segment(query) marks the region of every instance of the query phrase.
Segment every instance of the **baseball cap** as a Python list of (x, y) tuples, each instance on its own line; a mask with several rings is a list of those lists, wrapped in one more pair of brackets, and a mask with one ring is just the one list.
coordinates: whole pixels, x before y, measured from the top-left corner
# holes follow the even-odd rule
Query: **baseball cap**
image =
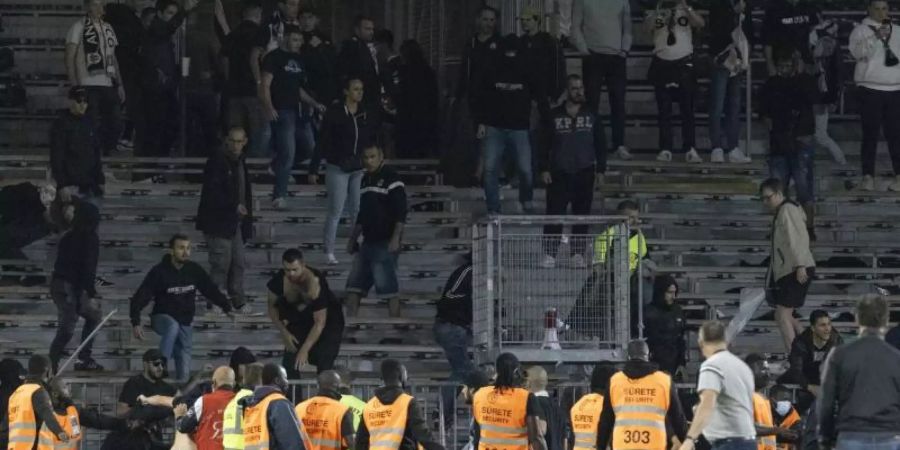
[(540, 21), (543, 14), (538, 8), (531, 6), (527, 6), (522, 9), (521, 13), (518, 18), (520, 19), (527, 18), (532, 18), (536, 20)]
[(82, 86), (74, 86), (69, 89), (68, 98), (74, 100), (85, 100), (87, 97), (87, 93), (86, 89)]
[(148, 349), (144, 354), (142, 358), (144, 362), (147, 362), (161, 360), (165, 361), (164, 355), (157, 349)]
[(235, 369), (240, 365), (252, 364), (258, 361), (255, 356), (248, 348), (241, 346), (238, 347), (232, 352), (229, 363), (229, 366)]

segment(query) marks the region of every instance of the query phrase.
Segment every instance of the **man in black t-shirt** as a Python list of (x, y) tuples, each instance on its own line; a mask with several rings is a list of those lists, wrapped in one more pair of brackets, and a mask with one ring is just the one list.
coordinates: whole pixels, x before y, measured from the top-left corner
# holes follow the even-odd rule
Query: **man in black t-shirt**
[(110, 434), (104, 442), (103, 449), (168, 449), (170, 445), (163, 441), (163, 427), (172, 414), (171, 408), (145, 405), (138, 398), (143, 397), (161, 396), (172, 397), (176, 394), (176, 388), (163, 380), (166, 364), (165, 359), (160, 351), (155, 349), (149, 349), (143, 355), (143, 372), (128, 379), (123, 386), (119, 396), (116, 411), (118, 417), (128, 419), (140, 425), (129, 431), (125, 432), (118, 431)]
[(805, 63), (813, 64), (809, 41), (809, 36), (812, 29), (819, 21), (818, 10), (813, 2), (805, 0), (770, 0), (766, 6), (762, 33), (765, 46), (765, 53), (769, 77), (777, 73), (775, 57), (775, 52), (797, 52)]
[(272, 162), (272, 169), (275, 174), (275, 181), (273, 191), (273, 208), (284, 209), (286, 205), (287, 189), (296, 149), (296, 134), (301, 134), (308, 148), (313, 148), (311, 123), (307, 121), (298, 128), (300, 101), (322, 112), (326, 111), (325, 106), (319, 103), (308, 94), (304, 88), (307, 84), (307, 74), (302, 61), (300, 50), (303, 44), (303, 35), (298, 27), (286, 26), (281, 47), (272, 51), (263, 58), (260, 94), (267, 119), (274, 122), (273, 127), (275, 138), (275, 155)]
[(248, 1), (243, 4), (242, 21), (225, 39), (222, 49), (222, 55), (227, 69), (224, 93), (227, 97), (227, 124), (229, 128), (240, 127), (247, 130), (249, 139), (247, 153), (249, 157), (262, 157), (266, 152), (270, 136), (269, 127), (264, 118), (261, 101), (257, 94), (257, 84), (250, 62), (250, 57), (261, 30), (260, 26), (262, 9), (258, 2)]
[[(433, 332), (435, 340), (443, 349), (446, 357), (451, 367), (451, 372), (448, 380), (462, 383), (475, 368), (468, 354), (472, 336), (472, 265), (470, 252), (463, 256), (464, 263), (455, 269), (447, 281), (444, 288), (440, 299), (437, 303), (437, 310)], [(454, 399), (457, 394), (457, 386), (444, 386), (441, 391), (444, 401), (445, 416), (450, 416), (455, 408)]]

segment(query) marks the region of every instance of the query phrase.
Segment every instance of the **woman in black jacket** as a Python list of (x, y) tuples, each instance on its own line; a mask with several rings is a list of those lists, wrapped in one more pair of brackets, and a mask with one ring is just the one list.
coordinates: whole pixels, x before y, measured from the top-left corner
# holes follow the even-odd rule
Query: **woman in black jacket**
[(346, 209), (350, 219), (349, 223), (354, 223), (359, 209), (360, 187), (363, 175), (361, 156), (364, 149), (374, 143), (371, 118), (362, 101), (364, 93), (362, 80), (352, 77), (344, 81), (343, 91), (344, 97), (343, 102), (334, 102), (327, 110), (323, 119), (316, 148), (310, 162), (310, 183), (315, 184), (318, 180), (318, 169), (322, 158), (326, 159), (326, 188), (329, 200), (329, 207), (324, 230), (324, 248), (328, 265), (334, 265), (338, 263), (334, 253), (337, 229), (342, 213)]
[(395, 100), (397, 110), (395, 139), (399, 156), (405, 158), (427, 158), (436, 156), (438, 115), (438, 86), (435, 72), (428, 64), (419, 43), (414, 40), (406, 40), (400, 45), (401, 63), (399, 70), (399, 83)]
[(674, 278), (668, 275), (657, 276), (654, 283), (653, 300), (644, 313), (644, 328), (651, 357), (651, 361), (657, 363), (660, 369), (674, 376), (684, 367), (686, 361), (685, 320), (683, 310), (676, 302), (679, 288)]

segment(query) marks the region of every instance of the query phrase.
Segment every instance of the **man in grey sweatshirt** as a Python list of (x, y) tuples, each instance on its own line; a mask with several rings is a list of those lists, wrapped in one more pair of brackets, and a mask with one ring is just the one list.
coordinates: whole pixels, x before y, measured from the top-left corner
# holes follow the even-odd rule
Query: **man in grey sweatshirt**
[(583, 72), (588, 103), (595, 112), (598, 108), (602, 83), (606, 84), (609, 94), (613, 146), (616, 150), (616, 155), (622, 159), (631, 159), (631, 155), (624, 143), (625, 105), (625, 96), (627, 84), (626, 59), (632, 44), (631, 17), (629, 0), (575, 0), (573, 4), (571, 36), (573, 44), (583, 56)]

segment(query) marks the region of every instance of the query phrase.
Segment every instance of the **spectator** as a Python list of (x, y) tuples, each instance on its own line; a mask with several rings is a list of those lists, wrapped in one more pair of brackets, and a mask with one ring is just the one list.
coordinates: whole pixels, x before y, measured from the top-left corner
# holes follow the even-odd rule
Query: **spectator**
[(836, 103), (840, 100), (843, 93), (844, 82), (843, 69), (843, 56), (838, 38), (839, 28), (839, 22), (831, 19), (823, 20), (820, 13), (817, 25), (809, 32), (809, 43), (812, 60), (811, 72), (815, 78), (817, 85), (817, 100), (813, 107), (815, 119), (815, 141), (817, 145), (828, 150), (835, 162), (841, 165), (846, 165), (847, 161), (841, 148), (828, 134), (828, 124), (829, 114), (836, 109)]
[(169, 241), (169, 252), (147, 274), (130, 302), (130, 315), (134, 337), (139, 340), (144, 340), (144, 333), (140, 318), (141, 311), (150, 301), (154, 302), (151, 318), (151, 327), (160, 337), (159, 349), (167, 361), (175, 358), (176, 380), (187, 380), (191, 366), (192, 338), (192, 323), (195, 312), (195, 304), (197, 292), (202, 293), (205, 298), (221, 308), (227, 314), (231, 314), (231, 304), (199, 264), (190, 261), (191, 243), (186, 235), (176, 234)]
[(434, 440), (417, 399), (404, 392), (408, 380), (406, 368), (396, 360), (386, 359), (381, 364), (380, 372), (384, 385), (375, 390), (373, 398), (366, 404), (356, 437), (355, 450), (366, 450), (383, 447), (383, 442), (390, 442), (390, 446), (399, 450), (412, 450), (419, 448), (426, 450), (444, 450), (443, 446)]
[(104, 155), (109, 155), (116, 149), (122, 126), (120, 105), (125, 99), (116, 51), (118, 41), (113, 27), (104, 20), (104, 0), (84, 0), (85, 16), (73, 24), (67, 32), (65, 55), (66, 70), (69, 83), (73, 86), (83, 87), (87, 98), (89, 123)]
[(382, 95), (384, 93), (377, 59), (375, 45), (373, 41), (375, 28), (373, 19), (366, 16), (356, 16), (353, 29), (354, 34), (350, 39), (343, 42), (336, 59), (336, 71), (339, 79), (358, 79), (362, 81), (364, 90), (367, 94), (362, 100), (366, 110), (371, 115), (370, 120), (372, 125), (377, 129), (377, 124), (380, 124)]
[(769, 385), (770, 374), (768, 362), (762, 355), (752, 353), (745, 358), (745, 363), (750, 367), (754, 377), (755, 391), (753, 395), (753, 410), (755, 430), (760, 449), (775, 450), (777, 440), (796, 440), (797, 436), (795, 432), (776, 425), (773, 416), (773, 409), (770, 399), (765, 395)]
[(91, 127), (91, 120), (86, 113), (90, 108), (87, 89), (83, 87), (72, 87), (69, 92), (69, 108), (61, 112), (53, 124), (50, 135), (51, 139), (50, 159), (51, 175), (56, 183), (57, 190), (65, 203), (74, 195), (99, 206), (104, 191), (105, 181), (101, 159), (101, 149), (98, 144), (95, 133)]
[(267, 283), (268, 295), (268, 314), (276, 328), (280, 333), (285, 346), (283, 362), (291, 379), (300, 378), (299, 370), (309, 364), (315, 365), (318, 373), (333, 369), (335, 360), (339, 352), (344, 326), (344, 318), (341, 304), (329, 287), (324, 274), (318, 270), (305, 264), (302, 252), (296, 249), (290, 249), (285, 251), (282, 257), (282, 270), (278, 271)]
[(766, 4), (762, 33), (765, 49), (766, 62), (769, 76), (774, 76), (778, 73), (777, 66), (777, 53), (782, 52), (788, 54), (799, 52), (803, 64), (812, 64), (813, 60), (809, 44), (809, 36), (811, 31), (819, 22), (819, 12), (814, 4), (805, 0), (771, 0)]
[(815, 275), (815, 261), (811, 255), (809, 234), (805, 225), (806, 220), (805, 213), (796, 203), (785, 198), (783, 185), (779, 180), (770, 178), (760, 185), (760, 194), (765, 206), (774, 213), (773, 225), (771, 234), (772, 250), (766, 282), (766, 287), (775, 306), (775, 318), (781, 332), (785, 348), (789, 351), (796, 335), (802, 331), (800, 324), (793, 316), (794, 309), (802, 307), (810, 284)]
[(185, 57), (189, 58), (188, 73), (184, 81), (185, 127), (186, 132), (185, 141), (186, 156), (199, 157), (209, 157), (219, 138), (220, 91), (221, 69), (219, 58), (221, 51), (221, 44), (215, 32), (215, 22), (208, 20), (208, 16), (202, 15), (195, 10), (187, 16), (187, 23), (185, 37)]
[(398, 83), (395, 94), (392, 98), (396, 111), (394, 139), (398, 158), (419, 159), (437, 157), (439, 110), (437, 74), (430, 66), (419, 43), (411, 39), (401, 43), (398, 71)]
[(181, 433), (190, 434), (197, 447), (197, 450), (223, 450), (223, 438), (222, 431), (226, 425), (223, 417), (224, 411), (228, 404), (235, 396), (234, 388), (236, 384), (234, 371), (229, 366), (220, 366), (213, 374), (212, 379), (213, 391), (202, 396), (194, 402), (190, 409), (183, 403), (176, 406), (174, 412), (176, 423), (176, 430)]
[(822, 376), (822, 392), (818, 399), (819, 437), (820, 447), (826, 449), (869, 449), (880, 448), (896, 450), (898, 446), (896, 435), (900, 427), (900, 352), (883, 341), (884, 332), (888, 325), (889, 309), (887, 301), (881, 296), (867, 295), (856, 304), (856, 320), (859, 326), (859, 338), (832, 351), (827, 358)]
[(519, 19), (523, 33), (520, 37), (523, 56), (526, 66), (534, 69), (532, 73), (534, 87), (541, 119), (546, 121), (549, 116), (550, 105), (556, 105), (566, 89), (566, 63), (561, 44), (556, 38), (541, 29), (542, 14), (536, 7), (525, 7), (522, 11)]
[(344, 100), (340, 103), (336, 102), (329, 106), (325, 114), (319, 133), (319, 141), (310, 163), (310, 184), (318, 183), (318, 174), (321, 158), (326, 158), (326, 186), (329, 202), (324, 231), (324, 247), (327, 264), (334, 265), (339, 263), (334, 254), (337, 229), (345, 208), (352, 223), (355, 223), (357, 214), (359, 210), (360, 186), (363, 175), (361, 158), (363, 149), (374, 143), (374, 128), (367, 110), (363, 104), (363, 82), (357, 78), (346, 79), (343, 86)]
[[(463, 256), (464, 263), (456, 268), (446, 282), (441, 297), (437, 303), (437, 312), (433, 329), (434, 340), (442, 347), (451, 369), (448, 381), (460, 383), (464, 382), (468, 373), (476, 369), (469, 357), (469, 352), (472, 336), (473, 307), (472, 298), (472, 257), (471, 252)], [(456, 387), (446, 386), (440, 391), (444, 402), (445, 418), (454, 415), (457, 391)]]
[(260, 28), (262, 8), (257, 0), (243, 2), (242, 21), (226, 37), (222, 47), (223, 66), (227, 67), (225, 74), (224, 93), (227, 98), (226, 121), (228, 127), (241, 127), (249, 134), (248, 157), (261, 157), (267, 154), (270, 135), (269, 123), (264, 118), (261, 100), (257, 94), (258, 81), (251, 67), (258, 67), (258, 63), (250, 58), (262, 29)]
[[(534, 394), (520, 387), (524, 381), (519, 361), (512, 353), (501, 353), (496, 360), (497, 376), (493, 386), (487, 386), (478, 390), (474, 395), (472, 408), (474, 419), (473, 429), (474, 437), (473, 448), (480, 448), (481, 444), (488, 446), (500, 443), (512, 442), (523, 447), (529, 446), (536, 450), (547, 450), (547, 445), (541, 432), (541, 422), (546, 420)], [(491, 406), (484, 406), (487, 401)]]
[(103, 450), (113, 450), (121, 448), (130, 449), (158, 449), (169, 448), (163, 440), (163, 430), (166, 421), (171, 419), (172, 411), (170, 407), (144, 405), (139, 399), (143, 397), (161, 396), (170, 397), (176, 395), (176, 388), (163, 380), (166, 366), (166, 360), (161, 352), (155, 349), (149, 349), (142, 355), (143, 367), (142, 372), (126, 380), (121, 390), (116, 408), (116, 415), (136, 422), (139, 426), (127, 432), (116, 432), (109, 434), (103, 445)]
[(356, 439), (353, 423), (353, 413), (348, 406), (340, 402), (341, 396), (339, 389), (342, 380), (336, 371), (328, 370), (319, 374), (317, 380), (319, 393), (296, 406), (295, 411), (302, 424), (310, 445), (309, 450), (332, 449), (345, 450), (354, 446)]
[(381, 113), (384, 113), (377, 129), (376, 141), (388, 157), (396, 156), (394, 137), (396, 133), (396, 121), (397, 111), (395, 101), (398, 94), (400, 79), (399, 69), (401, 64), (401, 58), (394, 48), (394, 37), (392, 31), (385, 29), (380, 29), (374, 35), (373, 40), (376, 64), (379, 69), (379, 75), (381, 86)]
[(709, 54), (713, 56), (711, 73), (710, 100), (710, 125), (711, 163), (725, 163), (725, 149), (729, 149), (728, 160), (732, 163), (748, 163), (752, 160), (739, 149), (741, 100), (744, 80), (743, 74), (749, 66), (749, 37), (753, 36), (753, 29), (750, 0), (722, 0), (711, 2), (709, 12)]
[(627, 85), (626, 60), (632, 46), (631, 11), (628, 0), (574, 0), (572, 14), (571, 41), (583, 58), (583, 72), (587, 94), (588, 103), (594, 112), (599, 112), (601, 89), (601, 83), (605, 83), (608, 90), (612, 130), (612, 143), (618, 157), (625, 160), (632, 159), (631, 153), (624, 143), (625, 125), (625, 100)]
[(284, 396), (288, 392), (289, 386), (285, 369), (273, 363), (264, 365), (261, 380), (263, 384), (255, 389), (253, 395), (245, 398), (239, 404), (243, 409), (242, 426), (245, 448), (265, 448), (271, 450), (306, 450), (303, 436), (305, 432), (294, 411), (292, 403)]
[[(299, 18), (301, 10), (300, 5), (300, 0), (277, 0), (277, 6), (263, 15), (266, 19), (263, 25), (262, 33), (258, 36), (257, 43), (262, 51), (252, 58), (253, 61), (259, 61), (269, 52), (274, 50), (280, 46), (284, 39), (287, 26), (300, 26)], [(271, 1), (265, 3), (265, 5), (271, 5)]]
[(8, 411), (9, 399), (12, 394), (18, 387), (22, 385), (24, 379), (27, 373), (25, 369), (19, 361), (11, 358), (5, 358), (0, 363), (0, 411)]
[(592, 371), (590, 381), (590, 393), (583, 395), (572, 407), (570, 412), (571, 440), (573, 449), (586, 449), (595, 448), (599, 435), (599, 428), (604, 401), (608, 394), (609, 380), (616, 370), (608, 364), (596, 364)]
[(811, 76), (800, 72), (796, 65), (794, 53), (783, 53), (779, 50), (775, 56), (777, 72), (766, 81), (762, 94), (762, 114), (766, 116), (769, 129), (769, 151), (768, 162), (770, 177), (780, 179), (786, 189), (793, 179), (797, 199), (806, 214), (806, 224), (810, 237), (814, 239), (814, 155), (815, 149), (813, 145), (815, 131), (813, 105), (817, 96), (815, 82)]
[(303, 89), (306, 84), (306, 72), (299, 52), (303, 44), (303, 38), (300, 29), (294, 26), (286, 26), (284, 33), (284, 38), (280, 47), (268, 53), (263, 60), (260, 93), (264, 110), (273, 125), (275, 141), (275, 156), (272, 161), (272, 169), (275, 174), (272, 205), (276, 209), (286, 209), (287, 187), (293, 167), (298, 133), (307, 143), (308, 149), (314, 146), (310, 121), (301, 121), (299, 110), (301, 101), (305, 104), (315, 108), (320, 111), (325, 111), (325, 106), (317, 102)]
[(707, 321), (700, 327), (698, 343), (702, 354), (706, 359), (701, 365), (698, 380), (698, 390), (700, 400), (694, 412), (693, 421), (679, 450), (693, 450), (701, 433), (711, 445), (712, 450), (753, 450), (757, 449), (753, 410), (754, 377), (748, 366), (727, 349), (728, 345), (725, 335), (726, 328), (723, 323), (716, 321)]
[(900, 32), (895, 34), (889, 16), (889, 3), (885, 0), (869, 0), (868, 5), (868, 16), (853, 31), (849, 40), (849, 51), (856, 61), (854, 80), (858, 88), (863, 136), (861, 150), (863, 178), (860, 189), (870, 191), (875, 189), (874, 179), (877, 145), (882, 127), (885, 134), (892, 163), (892, 167), (896, 178), (887, 188), (893, 191), (900, 191), (900, 125), (895, 121), (900, 115), (900, 42)]
[(821, 384), (821, 365), (832, 350), (843, 344), (843, 340), (839, 332), (834, 329), (828, 313), (822, 310), (814, 310), (809, 317), (810, 326), (795, 338), (791, 346), (789, 357), (790, 368), (779, 382), (786, 383), (799, 384), (817, 395)]
[[(82, 331), (83, 342), (99, 324), (102, 319), (102, 315), (95, 286), (96, 272), (99, 255), (99, 238), (97, 233), (99, 222), (99, 213), (96, 207), (86, 202), (78, 201), (73, 204), (66, 206), (64, 215), (70, 226), (60, 239), (50, 287), (51, 296), (57, 308), (58, 322), (56, 334), (50, 346), (49, 354), (55, 373), (65, 347), (74, 335), (79, 316), (85, 319)], [(87, 341), (79, 353), (74, 370), (98, 371), (104, 368), (91, 358), (93, 341)]]
[(262, 385), (261, 378), (263, 366), (262, 363), (255, 362), (246, 365), (244, 369), (244, 373), (240, 388), (225, 408), (223, 415), (222, 441), (224, 449), (244, 449), (244, 443), (242, 427), (243, 413), (243, 405), (240, 405), (241, 400), (252, 395), (255, 389)]
[(141, 64), (140, 47), (143, 40), (145, 28), (142, 23), (142, 12), (149, 9), (155, 14), (155, 8), (143, 8), (146, 5), (156, 3), (151, 0), (128, 0), (120, 3), (112, 2), (106, 2), (104, 20), (111, 25), (116, 36), (115, 56), (119, 67), (119, 76), (124, 93), (126, 120), (123, 121), (123, 132), (119, 142), (119, 149), (133, 149), (135, 155), (144, 155), (139, 145), (143, 138), (144, 125), (141, 92)]
[(21, 384), (11, 395), (8, 400), (8, 408), (0, 421), (0, 444), (10, 450), (38, 449), (38, 432), (44, 424), (59, 441), (65, 442), (69, 441), (69, 436), (56, 419), (49, 394), (48, 385), (51, 379), (51, 361), (44, 355), (33, 355), (29, 358), (27, 375)]
[(541, 433), (547, 445), (547, 450), (563, 450), (563, 442), (564, 438), (563, 427), (563, 419), (559, 407), (550, 396), (547, 391), (548, 381), (548, 377), (545, 369), (539, 366), (531, 366), (526, 371), (526, 378), (525, 387), (535, 398), (539, 407), (542, 411), (541, 416), (544, 418), (539, 422), (541, 426)]
[(245, 386), (248, 386), (246, 379), (246, 372), (250, 365), (257, 362), (257, 358), (250, 350), (243, 346), (241, 346), (233, 350), (229, 360), (229, 367), (235, 372), (235, 390), (239, 390)]
[(56, 189), (51, 183), (44, 183), (37, 185), (27, 182), (3, 186), (0, 190), (0, 257), (7, 259), (28, 259), (21, 249), (29, 244), (48, 235), (57, 228), (57, 223), (61, 222), (58, 205), (62, 202), (56, 200)]
[(514, 151), (519, 175), (519, 201), (523, 210), (529, 212), (533, 210), (533, 184), (531, 154), (529, 136), (531, 101), (536, 100), (534, 88), (528, 74), (533, 68), (525, 66), (525, 62), (520, 54), (521, 44), (515, 35), (507, 35), (500, 43), (501, 52), (497, 60), (483, 77), (480, 95), (483, 100), (479, 105), (482, 109), (473, 111), (473, 120), (478, 124), (477, 137), (482, 140), (482, 151), (484, 166), (484, 188), (488, 214), (501, 214), (499, 179), (503, 157), (509, 146)]
[(146, 156), (168, 157), (175, 142), (179, 126), (177, 91), (180, 75), (180, 66), (177, 61), (172, 37), (184, 21), (186, 14), (195, 8), (200, 0), (185, 0), (183, 9), (173, 0), (157, 0), (157, 13), (146, 30), (141, 49), (143, 69), (143, 90), (142, 95), (144, 99), (146, 131), (143, 147)]
[(222, 149), (210, 156), (204, 168), (203, 183), (197, 215), (196, 228), (204, 233), (209, 251), (210, 278), (218, 286), (224, 287), (231, 297), (232, 305), (236, 310), (243, 310), (245, 304), (244, 277), (245, 262), (244, 249), (245, 242), (253, 237), (252, 211), (253, 207), (252, 188), (244, 154), (244, 149), (247, 144), (247, 135), (242, 128), (231, 128)]
[[(350, 236), (347, 249), (348, 253), (354, 256), (353, 266), (347, 281), (347, 298), (348, 314), (356, 317), (361, 298), (366, 295), (373, 284), (377, 295), (389, 301), (389, 313), (391, 317), (400, 317), (399, 289), (397, 277), (397, 261), (402, 248), (401, 240), (407, 216), (407, 200), (404, 184), (394, 169), (384, 166), (384, 157), (382, 149), (376, 146), (370, 146), (363, 151), (363, 163), (366, 173), (362, 181), (360, 212)], [(362, 243), (358, 242), (361, 235)]]
[(335, 67), (337, 54), (336, 50), (327, 33), (320, 29), (320, 18), (312, 8), (304, 8), (300, 14), (300, 26), (303, 36), (304, 45), (300, 51), (308, 74), (308, 92), (322, 103), (328, 105), (339, 98), (341, 94)]
[(679, 287), (675, 279), (669, 275), (660, 275), (655, 278), (653, 289), (653, 301), (643, 311), (644, 331), (650, 351), (650, 360), (658, 365), (661, 370), (668, 373), (676, 380), (684, 379), (684, 371), (687, 360), (687, 349), (686, 340), (687, 324), (683, 309), (677, 302)]
[[(606, 168), (606, 149), (603, 129), (598, 115), (585, 105), (584, 85), (580, 76), (573, 74), (567, 78), (567, 97), (565, 103), (552, 109), (550, 116), (549, 145), (543, 145), (545, 150), (540, 153), (541, 178), (547, 189), (546, 215), (564, 215), (570, 204), (574, 215), (590, 215), (595, 190), (601, 185)], [(571, 265), (577, 268), (586, 267), (586, 242), (589, 238), (587, 225), (573, 225), (569, 251)], [(541, 265), (546, 268), (555, 267), (562, 227), (558, 225), (545, 225), (544, 255)]]
[(705, 26), (705, 20), (687, 4), (687, 0), (677, 0), (677, 4), (669, 0), (657, 0), (656, 9), (646, 13), (644, 27), (652, 32), (654, 44), (654, 53), (648, 73), (648, 77), (654, 85), (659, 121), (659, 145), (661, 150), (657, 157), (657, 161), (670, 162), (672, 158), (673, 141), (671, 120), (673, 99), (678, 102), (682, 123), (682, 152), (687, 163), (702, 163), (702, 159), (695, 149), (694, 98), (696, 88), (693, 55), (693, 30)]

